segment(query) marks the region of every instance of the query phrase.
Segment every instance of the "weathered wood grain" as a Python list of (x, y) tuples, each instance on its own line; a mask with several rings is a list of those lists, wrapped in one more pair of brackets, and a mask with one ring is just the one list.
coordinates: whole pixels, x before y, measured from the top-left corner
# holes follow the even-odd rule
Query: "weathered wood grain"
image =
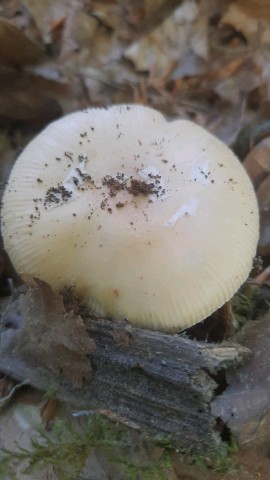
[[(63, 307), (62, 297), (53, 294), (46, 284), (39, 282), (30, 287), (2, 309), (0, 345), (0, 370), (20, 380), (27, 381), (32, 385), (43, 390), (54, 392), (55, 396), (72, 404), (77, 409), (106, 410), (119, 417), (128, 424), (145, 432), (167, 436), (180, 448), (202, 453), (209, 452), (216, 449), (221, 440), (216, 430), (215, 418), (212, 414), (210, 406), (221, 386), (218, 384), (221, 373), (238, 365), (247, 354), (248, 350), (238, 345), (198, 343), (180, 335), (169, 335), (135, 328), (126, 323), (92, 317), (84, 318), (84, 326), (81, 318), (70, 312), (66, 313)], [(76, 326), (72, 332), (73, 321)]]

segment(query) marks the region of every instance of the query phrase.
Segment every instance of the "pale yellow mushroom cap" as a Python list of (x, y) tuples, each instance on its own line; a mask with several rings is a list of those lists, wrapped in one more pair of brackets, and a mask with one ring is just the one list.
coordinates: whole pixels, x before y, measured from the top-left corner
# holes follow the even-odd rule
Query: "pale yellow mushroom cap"
[(112, 315), (118, 319), (127, 318), (133, 325), (170, 332), (180, 330), (202, 320), (230, 299), (248, 276), (256, 250), (258, 235), (258, 208), (252, 185), (244, 169), (232, 152), (222, 143), (196, 124), (183, 120), (167, 122), (161, 114), (147, 107), (131, 105), (122, 105), (104, 109), (91, 109), (71, 114), (51, 124), (28, 145), (17, 160), (4, 193), (2, 213), (2, 233), (5, 247), (18, 273), (30, 275), (45, 280), (56, 290), (60, 290), (66, 285), (75, 285), (77, 293), (99, 314)]

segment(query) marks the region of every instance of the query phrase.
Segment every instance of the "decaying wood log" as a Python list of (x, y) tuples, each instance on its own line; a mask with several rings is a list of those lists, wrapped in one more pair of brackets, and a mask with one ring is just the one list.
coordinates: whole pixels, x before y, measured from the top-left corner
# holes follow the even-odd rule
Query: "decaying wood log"
[(133, 427), (152, 434), (161, 434), (171, 439), (172, 443), (182, 449), (191, 449), (196, 452), (205, 453), (216, 449), (221, 440), (216, 427), (216, 421), (211, 412), (210, 404), (226, 385), (225, 372), (237, 366), (248, 354), (248, 349), (236, 344), (224, 344), (220, 345), (195, 342), (181, 335), (170, 335), (133, 328), (128, 323), (92, 317), (85, 318), (84, 322), (72, 312), (66, 313), (61, 296), (53, 294), (49, 286), (37, 280), (26, 292), (21, 294), (2, 309), (0, 345), (0, 370), (5, 373), (43, 390), (54, 392), (55, 396), (70, 403), (77, 409), (85, 408), (97, 411), (106, 410), (120, 418)]

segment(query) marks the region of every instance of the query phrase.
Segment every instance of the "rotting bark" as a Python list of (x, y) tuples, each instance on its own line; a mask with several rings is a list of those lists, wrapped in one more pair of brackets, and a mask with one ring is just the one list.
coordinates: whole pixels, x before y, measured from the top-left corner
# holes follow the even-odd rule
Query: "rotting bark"
[[(85, 318), (83, 328), (81, 317), (64, 311), (62, 297), (53, 294), (48, 285), (38, 281), (30, 287), (2, 311), (0, 345), (0, 370), (5, 373), (43, 390), (53, 391), (58, 399), (67, 401), (77, 409), (89, 409), (109, 413), (132, 427), (153, 434), (159, 434), (170, 438), (172, 443), (179, 448), (201, 453), (208, 453), (216, 449), (221, 440), (209, 405), (224, 386), (220, 380), (226, 370), (236, 367), (248, 353), (247, 349), (239, 345), (225, 344), (220, 345), (200, 343), (179, 335), (169, 335), (135, 328), (124, 322), (117, 322), (107, 319)], [(74, 346), (67, 330), (73, 321), (77, 325), (74, 331)]]

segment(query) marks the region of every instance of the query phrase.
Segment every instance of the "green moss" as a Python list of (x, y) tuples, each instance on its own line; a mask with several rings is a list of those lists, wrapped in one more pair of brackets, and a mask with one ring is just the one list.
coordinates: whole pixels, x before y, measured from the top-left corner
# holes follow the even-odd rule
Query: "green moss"
[[(83, 431), (77, 431), (74, 424), (56, 420), (52, 432), (48, 433), (44, 428), (39, 428), (31, 442), (31, 449), (23, 449), (18, 443), (16, 451), (1, 450), (0, 455), (0, 478), (4, 478), (4, 474), (9, 475), (11, 479), (19, 479), (14, 472), (19, 465), (25, 465), (20, 473), (30, 475), (51, 465), (53, 466), (59, 480), (80, 480), (83, 469), (92, 449), (101, 448), (106, 455), (108, 461), (118, 465), (127, 480), (167, 480), (167, 470), (171, 465), (170, 459), (171, 449), (163, 444), (161, 449), (156, 447), (161, 444), (159, 439), (151, 439), (145, 435), (136, 433), (120, 424), (111, 422), (102, 416), (94, 414), (89, 416), (86, 426)], [(140, 462), (140, 454), (146, 449), (149, 453), (150, 460)], [(151, 454), (155, 449), (159, 451), (158, 457), (151, 459)]]
[[(44, 427), (37, 429), (31, 443), (31, 449), (23, 449), (18, 443), (15, 451), (0, 450), (0, 480), (5, 479), (7, 475), (12, 480), (20, 480), (22, 474), (35, 476), (35, 472), (40, 472), (52, 466), (59, 480), (82, 480), (84, 467), (92, 451), (101, 455), (101, 465), (109, 471), (117, 469), (119, 473), (119, 478), (127, 480), (167, 480), (169, 471), (172, 467), (172, 455), (175, 450), (169, 438), (160, 435), (153, 437), (136, 432), (118, 423), (112, 422), (100, 415), (90, 414), (82, 429), (79, 423), (75, 421), (67, 422), (57, 419), (51, 432), (47, 432)], [(229, 444), (222, 442), (219, 449), (210, 456), (197, 455), (188, 450), (178, 452), (184, 463), (196, 465), (199, 472), (207, 474), (210, 470), (222, 474), (236, 469), (237, 465), (232, 455), (238, 449), (236, 440), (232, 438)]]
[(236, 469), (236, 464), (232, 456), (232, 455), (238, 451), (238, 445), (235, 437), (232, 436), (229, 443), (223, 442), (221, 448), (217, 449), (212, 455), (211, 458), (200, 455), (191, 455), (191, 459), (196, 466), (200, 472), (206, 474), (210, 470), (217, 473), (224, 474), (228, 472)]
[(266, 290), (259, 286), (253, 284), (245, 283), (240, 289), (234, 296), (231, 301), (232, 305), (233, 313), (236, 317), (240, 325), (244, 323), (248, 320), (253, 320), (258, 318), (262, 316), (269, 310), (270, 302), (270, 290), (268, 289)]

